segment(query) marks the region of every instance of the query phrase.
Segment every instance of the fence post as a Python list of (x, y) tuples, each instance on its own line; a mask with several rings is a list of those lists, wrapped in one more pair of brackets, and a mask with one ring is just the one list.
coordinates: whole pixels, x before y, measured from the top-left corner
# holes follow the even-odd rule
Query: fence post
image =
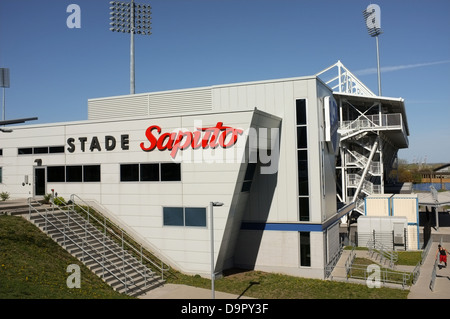
[(407, 248), (407, 237), (408, 239), (407, 234), (407, 230), (408, 229), (404, 228), (404, 247), (406, 252)]

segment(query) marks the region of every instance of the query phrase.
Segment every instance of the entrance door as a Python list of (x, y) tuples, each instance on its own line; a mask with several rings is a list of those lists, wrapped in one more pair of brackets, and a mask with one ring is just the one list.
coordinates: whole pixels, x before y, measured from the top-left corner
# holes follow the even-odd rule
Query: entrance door
[(34, 178), (35, 188), (34, 190), (35, 196), (41, 196), (45, 195), (46, 187), (46, 178), (45, 180), (46, 171), (45, 167), (36, 167), (34, 173)]

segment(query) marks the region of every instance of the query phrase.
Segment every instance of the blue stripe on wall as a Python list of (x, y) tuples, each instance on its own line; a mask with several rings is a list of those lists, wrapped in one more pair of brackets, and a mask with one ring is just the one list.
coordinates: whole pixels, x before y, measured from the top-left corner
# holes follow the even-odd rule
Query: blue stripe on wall
[(241, 225), (241, 229), (246, 230), (253, 230), (276, 231), (295, 231), (316, 232), (322, 232), (324, 229), (322, 224), (287, 223), (257, 223), (243, 222)]

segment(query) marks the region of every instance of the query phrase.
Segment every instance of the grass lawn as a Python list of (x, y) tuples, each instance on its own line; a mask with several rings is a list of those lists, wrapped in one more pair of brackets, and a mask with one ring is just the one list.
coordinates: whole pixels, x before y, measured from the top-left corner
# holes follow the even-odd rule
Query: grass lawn
[[(130, 298), (116, 292), (69, 254), (36, 227), (21, 217), (5, 216), (0, 216), (0, 299), (107, 299)], [(225, 273), (225, 277), (215, 280), (215, 286), (216, 290), (250, 297), (266, 299), (406, 299), (409, 290), (382, 288), (369, 288), (365, 285), (354, 284), (324, 280), (310, 279), (256, 271), (236, 271)], [(210, 289), (210, 280), (197, 276), (188, 276), (173, 271), (167, 281), (171, 283), (183, 284)], [(81, 288), (68, 288), (66, 282), (71, 273), (67, 273), (67, 267), (72, 264), (80, 265), (81, 272)]]

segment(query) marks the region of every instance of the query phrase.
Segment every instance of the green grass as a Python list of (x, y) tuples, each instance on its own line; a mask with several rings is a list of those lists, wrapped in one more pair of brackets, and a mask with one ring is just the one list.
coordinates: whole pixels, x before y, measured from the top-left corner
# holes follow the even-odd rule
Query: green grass
[[(69, 254), (36, 227), (21, 217), (5, 216), (0, 216), (0, 299), (23, 299), (27, 298), (40, 299), (107, 299), (130, 298), (116, 292), (86, 268), (76, 259)], [(369, 288), (365, 285), (313, 279), (302, 278), (258, 271), (228, 271), (224, 277), (216, 280), (215, 285), (216, 290), (250, 297), (268, 299), (380, 299), (406, 299), (408, 290), (382, 288)], [(210, 289), (211, 285), (210, 280), (198, 276), (189, 276), (172, 270), (167, 282), (178, 284), (183, 284)], [(70, 274), (66, 270), (69, 264), (76, 264), (80, 266), (81, 272), (81, 288), (67, 288), (66, 280)]]
[[(73, 257), (35, 226), (21, 217), (0, 216), (0, 299), (86, 299), (97, 298), (101, 299), (118, 298), (128, 298), (127, 296), (117, 293), (99, 278), (82, 265), (80, 261)], [(68, 288), (66, 281), (71, 274), (67, 271), (67, 267), (72, 264), (80, 265), (81, 275), (81, 288)]]

